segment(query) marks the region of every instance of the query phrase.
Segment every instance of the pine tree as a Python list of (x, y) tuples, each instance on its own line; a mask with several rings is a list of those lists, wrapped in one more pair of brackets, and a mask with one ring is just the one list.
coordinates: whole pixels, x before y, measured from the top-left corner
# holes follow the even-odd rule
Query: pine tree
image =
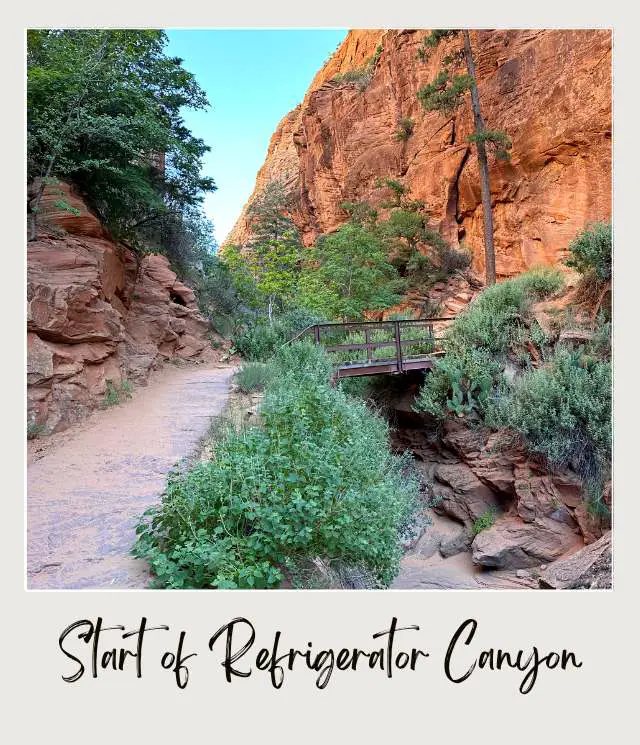
[[(467, 139), (476, 145), (480, 177), (484, 224), (486, 285), (495, 284), (496, 276), (490, 182), (487, 147), (493, 150), (497, 158), (505, 159), (509, 157), (508, 151), (511, 147), (511, 141), (505, 132), (487, 129), (482, 118), (474, 59), (468, 30), (434, 30), (424, 40), (418, 54), (423, 61), (427, 60), (443, 39), (462, 37), (462, 47), (443, 57), (443, 67), (433, 81), (418, 92), (418, 97), (427, 111), (438, 111), (448, 114), (453, 113), (463, 102), (467, 92), (470, 92), (471, 105), (474, 123), (474, 133)], [(458, 72), (464, 60), (467, 71), (466, 75)]]

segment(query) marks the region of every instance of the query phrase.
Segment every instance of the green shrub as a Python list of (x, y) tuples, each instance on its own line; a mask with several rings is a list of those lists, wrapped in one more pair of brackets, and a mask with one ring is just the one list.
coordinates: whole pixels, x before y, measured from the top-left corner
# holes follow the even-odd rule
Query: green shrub
[(337, 561), (365, 567), (382, 586), (390, 583), (397, 571), (400, 556), (399, 531), (417, 496), (417, 479), (408, 472), (408, 460), (391, 454), (387, 445), (387, 425), (364, 406), (328, 384), (330, 364), (322, 350), (309, 343), (284, 347), (274, 360), (278, 375), (269, 384), (261, 410), (262, 426), (226, 434), (216, 445), (213, 459), (171, 479), (160, 506), (147, 512), (140, 522), (134, 554), (149, 561), (159, 587), (278, 587), (285, 569), (298, 565), (301, 560), (319, 557), (330, 564)]
[(383, 51), (383, 47), (379, 43), (373, 56), (367, 59), (363, 67), (337, 74), (331, 79), (339, 85), (346, 83), (355, 83), (360, 91), (364, 91), (371, 81), (376, 66)]
[(45, 433), (45, 426), (34, 422), (30, 422), (27, 426), (27, 439), (29, 440), (34, 439)]
[(132, 388), (130, 383), (126, 380), (122, 380), (119, 385), (114, 384), (113, 380), (107, 378), (106, 383), (106, 390), (103, 402), (103, 407), (108, 407), (120, 404), (122, 399), (127, 399), (132, 397)]
[(507, 356), (518, 350), (521, 355), (526, 354), (526, 342), (532, 339), (539, 347), (544, 341), (544, 334), (536, 321), (528, 317), (529, 306), (535, 301), (557, 292), (561, 287), (563, 281), (560, 272), (545, 268), (539, 268), (486, 289), (457, 317), (445, 334), (443, 344), (446, 354), (438, 361), (434, 370), (428, 374), (418, 397), (414, 408), (441, 419), (452, 413), (459, 416), (476, 412), (482, 415), (492, 391), (498, 384)]
[(301, 308), (294, 308), (270, 319), (262, 315), (253, 317), (233, 338), (233, 344), (236, 350), (246, 359), (256, 361), (267, 361), (284, 345), (306, 328), (325, 320), (320, 316)]
[(413, 407), (418, 411), (424, 412), (442, 420), (449, 414), (466, 415), (476, 412), (482, 415), (487, 401), (501, 370), (501, 365), (483, 348), (463, 348), (455, 354), (447, 354), (436, 362), (435, 368), (428, 374)]
[(247, 393), (264, 389), (273, 376), (273, 369), (271, 365), (267, 363), (257, 362), (250, 362), (244, 364), (235, 376), (235, 382), (240, 390)]
[(611, 459), (612, 432), (611, 428), (612, 376), (611, 363), (598, 361), (579, 350), (574, 351), (558, 348), (545, 366), (527, 372), (492, 402), (487, 413), (487, 423), (494, 427), (506, 427), (520, 434), (527, 448), (532, 452), (542, 455), (552, 467), (562, 468), (570, 466), (585, 480), (588, 489), (596, 493), (608, 475)]
[(397, 140), (402, 141), (407, 141), (413, 133), (414, 127), (414, 120), (408, 117), (403, 117), (399, 119), (399, 128), (395, 136)]
[(339, 85), (351, 83), (356, 85), (360, 91), (364, 91), (371, 81), (373, 73), (373, 68), (368, 67), (367, 66), (337, 74), (331, 79)]
[(449, 343), (456, 348), (482, 347), (494, 354), (503, 355), (513, 343), (519, 341), (518, 332), (532, 303), (555, 293), (561, 289), (563, 282), (562, 275), (556, 270), (545, 268), (539, 268), (487, 288), (456, 319), (448, 336)]
[(489, 509), (479, 516), (474, 522), (472, 528), (472, 533), (474, 536), (494, 525), (496, 518), (496, 513), (495, 509)]
[(597, 222), (590, 225), (575, 238), (569, 245), (571, 256), (566, 262), (567, 266), (572, 267), (582, 274), (596, 278), (599, 282), (605, 282), (611, 280), (612, 264), (612, 228), (611, 223)]

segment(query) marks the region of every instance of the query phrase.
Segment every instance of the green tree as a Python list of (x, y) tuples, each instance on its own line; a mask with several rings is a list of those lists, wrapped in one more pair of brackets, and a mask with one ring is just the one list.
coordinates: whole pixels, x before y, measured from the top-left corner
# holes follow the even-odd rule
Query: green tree
[(381, 226), (381, 230), (384, 235), (393, 241), (403, 241), (409, 250), (409, 254), (412, 254), (415, 250), (419, 241), (423, 238), (425, 226), (424, 216), (419, 213), (401, 209), (397, 209), (392, 212), (388, 220)]
[(263, 303), (263, 299), (257, 287), (256, 282), (252, 274), (249, 261), (245, 251), (243, 251), (242, 247), (235, 244), (227, 244), (222, 248), (220, 257), (221, 261), (231, 277), (236, 292), (246, 306), (254, 310), (260, 309)]
[(252, 235), (249, 245), (263, 244), (272, 241), (282, 241), (299, 243), (299, 235), (294, 223), (288, 213), (293, 207), (292, 200), (283, 183), (277, 180), (270, 180), (261, 193), (248, 208), (247, 213)]
[(254, 247), (248, 258), (249, 269), (252, 274), (258, 290), (266, 299), (267, 305), (267, 314), (270, 320), (275, 305), (285, 306), (291, 303), (295, 297), (300, 266), (300, 251), (299, 244), (295, 241), (286, 240), (286, 233), (283, 240), (269, 240)]
[(182, 67), (182, 60), (166, 56), (163, 51), (168, 39), (162, 31), (150, 30), (37, 30), (27, 32), (27, 130), (28, 134), (27, 173), (30, 189), (31, 236), (35, 236), (35, 224), (44, 190), (53, 177), (71, 181), (101, 218), (117, 236), (133, 239), (141, 226), (200, 203), (203, 193), (216, 189), (213, 181), (200, 175), (202, 157), (209, 148), (185, 127), (181, 114), (182, 107), (202, 109), (208, 105), (206, 97), (193, 76)]
[(334, 233), (320, 237), (310, 252), (309, 260), (302, 272), (299, 285), (299, 299), (302, 305), (329, 318), (348, 320), (362, 319), (365, 310), (379, 310), (399, 303), (402, 283), (395, 268), (389, 261), (383, 240), (360, 223), (348, 222)]
[[(512, 142), (504, 132), (487, 129), (482, 118), (475, 66), (470, 38), (468, 30), (434, 30), (423, 40), (423, 44), (419, 51), (420, 58), (426, 61), (442, 40), (462, 37), (462, 47), (445, 56), (443, 60), (443, 67), (433, 81), (418, 92), (418, 97), (427, 111), (439, 111), (449, 115), (463, 103), (466, 93), (470, 91), (471, 105), (474, 122), (474, 132), (468, 140), (476, 145), (480, 177), (484, 225), (486, 285), (492, 285), (496, 282), (495, 254), (493, 236), (493, 222), (487, 147), (493, 148), (498, 158), (506, 158)], [(463, 61), (466, 65), (467, 73), (462, 75), (458, 71)]]

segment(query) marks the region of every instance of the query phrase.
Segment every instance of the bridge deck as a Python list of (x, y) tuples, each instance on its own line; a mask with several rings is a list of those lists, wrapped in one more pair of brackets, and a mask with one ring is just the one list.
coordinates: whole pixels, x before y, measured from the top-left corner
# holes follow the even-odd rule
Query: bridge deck
[[(442, 337), (438, 335), (452, 319), (447, 317), (412, 320), (318, 324), (307, 328), (299, 336), (313, 334), (314, 342), (323, 346), (334, 360), (336, 378), (383, 374), (395, 374), (410, 370), (426, 370), (434, 368), (435, 361), (443, 352), (439, 343)], [(381, 357), (376, 350), (384, 350)], [(393, 357), (388, 353), (394, 351)]]

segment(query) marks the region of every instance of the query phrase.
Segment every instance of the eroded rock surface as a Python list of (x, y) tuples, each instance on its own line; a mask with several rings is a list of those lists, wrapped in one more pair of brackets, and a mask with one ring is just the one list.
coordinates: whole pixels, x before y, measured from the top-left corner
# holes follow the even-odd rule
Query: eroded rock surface
[[(603, 537), (610, 529), (610, 520), (587, 509), (580, 478), (570, 470), (551, 473), (507, 434), (452, 420), (447, 422), (439, 436), (429, 436), (424, 428), (399, 427), (394, 433), (394, 444), (399, 449), (413, 451), (417, 468), (422, 472), (434, 510), (443, 517), (438, 525), (427, 528), (414, 549), (408, 554), (403, 581), (420, 587), (419, 566), (423, 567), (430, 578), (432, 565), (468, 551), (469, 559), (482, 572), (473, 579), (488, 587), (538, 587), (538, 576), (544, 576), (544, 570), (557, 565), (561, 570), (574, 554), (581, 568), (592, 554), (582, 551), (591, 544), (603, 545)], [(601, 587), (611, 582), (610, 564), (604, 556), (592, 577), (585, 568), (585, 581)], [(477, 531), (482, 525), (476, 522), (488, 512), (493, 514), (494, 524)], [(547, 586), (562, 586), (570, 581), (550, 573)], [(570, 562), (566, 570), (574, 579), (578, 569)], [(612, 507), (608, 486), (602, 501)], [(442, 535), (443, 520), (449, 521), (448, 535)]]
[(515, 569), (539, 566), (554, 560), (584, 545), (580, 537), (568, 526), (561, 522), (543, 517), (527, 523), (516, 518), (508, 517), (499, 520), (491, 527), (480, 532), (475, 538), (472, 544), (472, 554), (474, 562), (483, 566), (500, 569)]
[(608, 531), (597, 541), (566, 558), (556, 561), (547, 567), (540, 577), (540, 586), (558, 589), (609, 589), (612, 585), (611, 577), (612, 563), (611, 531)]
[(45, 225), (55, 224), (56, 229), (43, 230), (27, 246), (27, 344), (28, 424), (47, 433), (60, 431), (79, 419), (103, 400), (109, 379), (117, 387), (124, 379), (144, 384), (150, 371), (172, 356), (197, 361), (211, 355), (208, 322), (199, 312), (193, 292), (178, 280), (164, 256), (148, 255), (139, 260), (128, 248), (111, 240), (97, 220), (71, 190), (65, 186), (65, 200), (81, 214), (46, 207), (53, 198), (46, 192), (43, 198)]

